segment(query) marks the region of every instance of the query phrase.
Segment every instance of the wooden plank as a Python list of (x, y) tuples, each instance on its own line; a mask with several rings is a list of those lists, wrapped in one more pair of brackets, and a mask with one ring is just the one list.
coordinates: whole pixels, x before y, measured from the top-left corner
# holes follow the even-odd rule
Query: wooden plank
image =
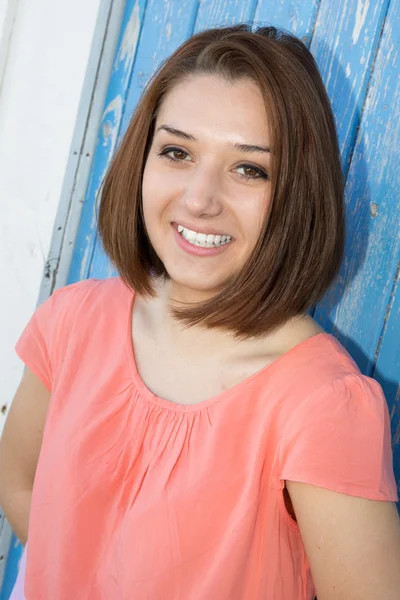
[[(162, 61), (167, 57), (186, 39), (192, 34), (195, 19), (197, 14), (198, 4), (197, 0), (185, 0), (181, 2), (158, 0), (148, 0), (142, 27), (142, 33), (128, 92), (125, 103), (124, 114), (120, 131), (119, 139), (125, 132), (141, 93), (149, 78)], [(115, 272), (108, 258), (105, 254), (99, 239), (97, 239), (94, 248), (89, 270), (89, 276), (103, 278), (113, 276)]]
[(172, 0), (148, 0), (137, 57), (132, 75), (129, 92), (127, 97), (123, 122), (121, 130), (121, 136), (125, 132), (143, 89), (149, 78), (160, 64), (164, 60), (192, 34), (194, 24), (198, 8), (198, 0), (183, 0), (179, 2)]
[(382, 25), (386, 16), (390, 0), (381, 0), (377, 2), (366, 0), (322, 0), (318, 14), (313, 37), (310, 49), (317, 63), (332, 103), (336, 121), (344, 171), (347, 172), (362, 111), (373, 62), (382, 29)]
[(257, 4), (257, 0), (201, 0), (195, 26), (194, 31), (198, 32), (209, 28), (235, 24), (244, 22), (251, 23), (253, 19)]
[(400, 228), (399, 194), (400, 184), (400, 130), (398, 125), (400, 114), (400, 2), (396, 0), (390, 5), (366, 101), (346, 187), (347, 219), (349, 233), (346, 248), (346, 255), (338, 280), (317, 308), (315, 315), (317, 319), (328, 331), (332, 329), (351, 351), (362, 371), (368, 374), (372, 373), (375, 356), (392, 290), (400, 252), (399, 232)]
[(107, 94), (98, 136), (91, 174), (84, 202), (70, 267), (67, 283), (70, 283), (87, 278), (96, 239), (96, 222), (95, 199), (115, 149), (122, 121), (124, 104), (133, 67), (145, 6), (147, 0), (127, 0)]
[(400, 334), (399, 330), (400, 322), (400, 256), (399, 258), (398, 271), (383, 333), (382, 333), (380, 346), (378, 350), (373, 373), (373, 377), (377, 379), (386, 390), (386, 396), (392, 405), (396, 401), (398, 405), (397, 423), (399, 427), (396, 427), (396, 442), (400, 448), (400, 392), (399, 388), (400, 370)]
[(271, 25), (289, 31), (302, 39), (304, 43), (308, 46), (311, 40), (314, 26), (318, 10), (321, 0), (310, 0), (306, 2), (303, 0), (297, 0), (278, 2), (275, 0), (259, 0), (254, 18), (254, 26), (264, 26)]
[(392, 441), (395, 474), (398, 485), (398, 489), (400, 493), (400, 382), (400, 307), (400, 260), (399, 262), (397, 276), (387, 317), (376, 362), (373, 373), (373, 377), (379, 382), (383, 389), (388, 403), (391, 421)]

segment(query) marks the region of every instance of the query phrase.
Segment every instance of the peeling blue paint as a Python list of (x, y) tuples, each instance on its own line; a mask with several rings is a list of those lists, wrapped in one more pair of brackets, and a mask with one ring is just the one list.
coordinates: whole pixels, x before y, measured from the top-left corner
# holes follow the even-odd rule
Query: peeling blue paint
[(106, 171), (110, 163), (118, 141), (128, 92), (135, 60), (147, 0), (127, 0), (107, 95), (101, 123), (89, 182), (82, 209), (82, 213), (77, 235), (68, 278), (69, 283), (88, 277), (93, 254), (96, 244), (97, 231), (96, 224), (97, 220), (95, 201)]

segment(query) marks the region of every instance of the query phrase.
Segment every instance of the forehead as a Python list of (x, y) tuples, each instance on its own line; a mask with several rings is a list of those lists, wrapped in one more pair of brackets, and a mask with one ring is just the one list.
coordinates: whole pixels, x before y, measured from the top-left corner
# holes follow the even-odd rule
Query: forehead
[(243, 79), (232, 83), (219, 76), (211, 75), (197, 75), (184, 80), (175, 85), (166, 96), (161, 105), (156, 124), (167, 123), (192, 134), (199, 139), (208, 133), (219, 134), (227, 139), (262, 145), (268, 143), (270, 131), (265, 103), (260, 90), (253, 81)]

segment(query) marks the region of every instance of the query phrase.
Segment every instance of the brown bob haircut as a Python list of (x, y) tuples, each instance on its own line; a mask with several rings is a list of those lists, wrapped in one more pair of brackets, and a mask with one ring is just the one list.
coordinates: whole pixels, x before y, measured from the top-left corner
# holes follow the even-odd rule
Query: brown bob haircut
[(130, 123), (103, 182), (99, 212), (99, 230), (105, 250), (128, 287), (147, 297), (154, 295), (154, 277), (168, 277), (163, 264), (153, 249), (146, 232), (142, 208), (142, 176), (153, 137), (157, 115), (167, 93), (178, 83), (197, 75), (218, 75), (231, 82), (246, 79), (257, 84), (264, 99), (271, 130), (271, 204), (261, 234), (251, 256), (236, 277), (228, 283), (222, 292), (208, 300), (194, 305), (174, 307), (174, 315), (188, 325), (200, 324), (230, 331), (240, 338), (265, 334), (297, 315), (304, 314), (321, 299), (338, 272), (343, 254), (345, 230), (344, 222), (343, 177), (334, 118), (326, 91), (314, 59), (303, 42), (291, 34), (273, 27), (261, 27), (252, 32), (250, 24), (238, 25), (205, 30), (189, 38), (160, 66), (145, 88)]

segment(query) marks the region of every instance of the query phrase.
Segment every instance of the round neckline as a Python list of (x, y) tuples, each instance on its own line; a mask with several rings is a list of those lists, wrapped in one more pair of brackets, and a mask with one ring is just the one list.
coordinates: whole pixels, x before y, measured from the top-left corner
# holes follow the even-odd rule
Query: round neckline
[(126, 347), (130, 373), (132, 381), (142, 398), (160, 407), (177, 413), (188, 412), (198, 412), (218, 403), (230, 396), (260, 377), (268, 371), (273, 370), (284, 360), (290, 358), (295, 354), (308, 345), (320, 339), (329, 339), (333, 336), (326, 332), (321, 332), (312, 336), (301, 342), (283, 354), (273, 361), (243, 380), (226, 390), (212, 397), (193, 404), (183, 404), (157, 396), (147, 386), (141, 377), (136, 363), (135, 352), (132, 329), (134, 302), (136, 293), (131, 289), (126, 286), (129, 291), (129, 296), (127, 326), (127, 334)]

